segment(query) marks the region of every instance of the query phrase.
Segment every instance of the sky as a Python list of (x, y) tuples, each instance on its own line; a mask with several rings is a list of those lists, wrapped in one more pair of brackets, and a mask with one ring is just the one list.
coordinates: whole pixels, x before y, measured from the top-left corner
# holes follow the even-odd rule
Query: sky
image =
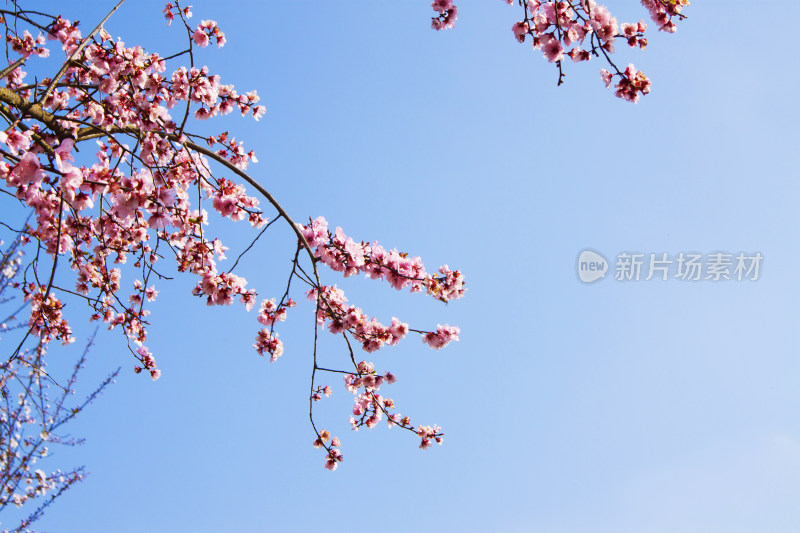
[[(241, 91), (257, 90), (268, 112), (259, 122), (232, 116), (198, 125), (201, 132), (229, 131), (259, 156), (250, 173), (298, 220), (321, 216), (353, 237), (421, 256), (430, 269), (446, 263), (467, 277), (467, 297), (449, 304), (327, 271), (323, 281), (343, 287), (350, 301), (385, 323), (394, 315), (423, 330), (445, 323), (461, 327), (460, 341), (436, 352), (412, 338), (364, 358), (399, 377), (385, 392), (417, 423), (443, 426), (444, 445), (420, 451), (417, 437), (385, 426), (352, 432), (347, 421), (352, 400), (338, 378), (329, 380), (335, 394), (318, 405), (316, 421), (341, 439), (344, 461), (336, 472), (326, 471), (308, 420), (308, 387), (311, 370), (312, 308), (303, 300), (280, 327), (285, 353), (272, 365), (251, 348), (259, 324), (240, 307), (211, 308), (190, 295), (193, 279), (160, 283), (148, 343), (164, 374), (157, 383), (136, 374), (120, 333), (100, 330), (80, 383), (83, 395), (118, 366), (123, 368), (115, 384), (68, 429), (87, 444), (54, 455), (51, 465), (86, 465), (90, 476), (55, 503), (38, 525), (45, 531), (272, 532), (435, 529), (442, 532), (631, 533), (779, 533), (800, 531), (800, 372), (798, 250), (798, 63), (792, 29), (748, 31), (755, 18), (751, 1), (693, 2), (674, 36), (648, 29), (648, 48), (639, 52), (618, 41), (617, 63), (632, 62), (653, 80), (652, 92), (635, 105), (620, 101), (599, 80), (600, 61), (566, 65), (565, 84), (558, 88), (555, 68), (510, 32), (520, 9), (496, 0), (464, 1), (454, 29), (436, 33), (429, 28), (430, 6), (426, 1), (387, 4), (193, 1), (194, 22), (215, 19), (227, 37), (226, 47), (201, 49), (195, 59)], [(615, 280), (618, 254), (712, 254), (762, 254), (758, 280), (683, 280)], [(105, 25), (110, 34), (165, 55), (183, 49), (181, 27), (164, 25), (163, 2), (130, 1)], [(295, 240), (276, 224), (246, 257), (241, 273), (262, 297), (281, 297)], [(45, 3), (40, 7), (93, 27), (114, 3)], [(93, 327), (77, 315), (72, 324), (79, 342), (50, 354), (53, 367), (76, 360)], [(587, 248), (607, 261), (607, 276), (589, 284), (579, 280), (577, 258)], [(254, 235), (242, 226), (216, 224), (231, 251), (246, 247)], [(786, 22), (800, 17), (800, 3), (777, 0), (763, 14)], [(621, 22), (648, 17), (639, 4), (606, 2)], [(346, 354), (338, 338), (321, 338), (320, 356), (333, 363)]]

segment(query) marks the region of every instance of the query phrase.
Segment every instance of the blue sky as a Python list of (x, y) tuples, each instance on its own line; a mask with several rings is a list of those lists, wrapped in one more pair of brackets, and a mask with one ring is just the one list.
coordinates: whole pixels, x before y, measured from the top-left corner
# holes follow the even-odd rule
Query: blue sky
[[(653, 79), (652, 93), (635, 106), (618, 100), (601, 83), (598, 62), (567, 66), (566, 85), (556, 88), (556, 69), (511, 35), (519, 9), (493, 0), (461, 2), (457, 26), (443, 33), (429, 30), (430, 7), (425, 1), (387, 4), (256, 2), (193, 2), (194, 20), (216, 19), (229, 40), (224, 49), (202, 49), (196, 59), (242, 91), (257, 89), (268, 112), (260, 122), (231, 117), (201, 126), (234, 134), (259, 155), (250, 172), (299, 220), (322, 215), (354, 237), (420, 255), (430, 268), (445, 263), (466, 273), (468, 296), (447, 306), (376, 283), (325, 273), (325, 280), (344, 288), (350, 300), (386, 323), (395, 315), (421, 329), (447, 323), (461, 326), (461, 341), (435, 352), (413, 338), (369, 358), (400, 379), (386, 391), (416, 422), (443, 426), (445, 445), (421, 452), (415, 437), (381, 426), (371, 431), (350, 432), (347, 421), (351, 395), (333, 378), (334, 396), (319, 405), (318, 421), (342, 440), (344, 462), (334, 474), (324, 470), (307, 418), (312, 316), (310, 306), (301, 304), (280, 328), (285, 354), (272, 365), (250, 349), (257, 327), (254, 312), (207, 307), (190, 295), (193, 279), (160, 284), (148, 341), (165, 375), (157, 383), (133, 374), (120, 335), (101, 331), (82, 382), (87, 388), (119, 365), (124, 368), (116, 384), (69, 429), (88, 443), (58, 455), (51, 464), (86, 464), (92, 476), (59, 500), (40, 523), (41, 529), (64, 532), (103, 531), (348, 531), (360, 526), (391, 533), (427, 526), (445, 532), (627, 533), (792, 532), (800, 531), (800, 394), (797, 215), (798, 67), (791, 28), (760, 36), (744, 29), (755, 19), (751, 2), (695, 2), (675, 35), (653, 33), (644, 53), (618, 44), (618, 65), (631, 61)], [(760, 252), (765, 259), (757, 282), (601, 281), (585, 286), (576, 277), (576, 257), (588, 247), (613, 260), (617, 253)], [(108, 32), (166, 55), (181, 47), (181, 28), (164, 26), (161, 1), (127, 3), (107, 25)], [(277, 226), (248, 255), (241, 274), (265, 297), (282, 295), (294, 240)], [(60, 7), (64, 15), (92, 28), (111, 1)], [(797, 2), (777, 0), (768, 12), (784, 22), (800, 16)], [(232, 251), (252, 236), (234, 225), (219, 225)], [(621, 21), (646, 17), (642, 7), (607, 3)], [(321, 355), (331, 361), (345, 354), (337, 339), (322, 338)], [(81, 344), (52, 352), (53, 366), (76, 359)], [(78, 338), (88, 337), (92, 326), (73, 317)]]

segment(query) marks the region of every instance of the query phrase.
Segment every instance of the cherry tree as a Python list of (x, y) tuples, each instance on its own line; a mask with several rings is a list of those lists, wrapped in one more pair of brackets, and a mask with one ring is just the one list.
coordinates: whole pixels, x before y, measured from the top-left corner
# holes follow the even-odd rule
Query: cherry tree
[[(148, 345), (148, 304), (158, 297), (158, 285), (178, 273), (195, 279), (194, 295), (208, 305), (253, 308), (254, 351), (273, 362), (285, 354), (279, 328), (302, 298), (308, 300), (315, 316), (310, 362), (309, 417), (314, 436), (312, 444), (324, 452), (324, 467), (334, 471), (342, 460), (340, 441), (314, 419), (314, 405), (332, 394), (340, 381), (354, 397), (349, 421), (353, 428), (373, 428), (382, 420), (416, 435), (422, 449), (443, 441), (440, 427), (412, 422), (383, 391), (397, 379), (392, 372), (379, 368), (364, 356), (414, 336), (433, 350), (459, 339), (459, 328), (448, 324), (412, 326), (396, 316), (384, 324), (348, 300), (330, 271), (349, 277), (356, 275), (448, 303), (465, 295), (463, 273), (446, 265), (430, 270), (419, 257), (349, 235), (320, 216), (295, 220), (250, 169), (257, 155), (229, 133), (199, 134), (198, 122), (235, 112), (257, 121), (266, 113), (255, 91), (241, 92), (195, 61), (200, 48), (225, 46), (226, 36), (214, 20), (193, 20), (191, 7), (175, 0), (162, 9), (166, 22), (185, 44), (181, 52), (165, 57), (114, 38), (103, 28), (122, 0), (89, 32), (61, 14), (45, 14), (19, 0), (0, 10), (0, 22), (5, 26), (7, 66), (0, 71), (0, 115), (6, 124), (0, 134), (0, 189), (9, 205), (0, 222), (9, 231), (19, 232), (25, 254), (19, 280), (8, 286), (27, 303), (25, 326), (2, 363), (4, 380), (23, 362), (28, 369), (42, 369), (45, 348), (53, 342), (74, 343), (71, 322), (85, 318), (119, 332), (132, 358), (132, 371), (157, 381), (162, 373)], [(596, 56), (606, 62), (600, 76), (607, 87), (615, 82), (616, 96), (634, 102), (650, 91), (650, 80), (632, 65), (619, 69), (611, 59), (617, 38), (632, 47), (645, 48), (647, 23), (618, 23), (608, 9), (590, 0), (552, 2), (518, 1), (523, 18), (511, 26), (514, 39), (529, 43), (558, 69), (558, 84), (563, 82), (565, 57), (581, 64)], [(255, 254), (259, 238), (271, 228), (296, 244), (282, 293), (262, 295), (235, 271), (246, 253)], [(249, 226), (254, 236), (232, 264), (224, 262), (229, 250), (209, 227), (223, 218)], [(674, 32), (687, 0), (641, 0), (660, 31)], [(324, 328), (341, 339), (341, 362), (335, 369), (318, 365), (317, 340)], [(434, 0), (432, 29), (452, 28), (459, 12), (451, 0)], [(63, 53), (63, 60), (55, 72), (42, 73), (36, 60)], [(70, 307), (70, 316), (65, 313), (65, 301), (82, 303)], [(5, 213), (25, 213), (17, 220)]]

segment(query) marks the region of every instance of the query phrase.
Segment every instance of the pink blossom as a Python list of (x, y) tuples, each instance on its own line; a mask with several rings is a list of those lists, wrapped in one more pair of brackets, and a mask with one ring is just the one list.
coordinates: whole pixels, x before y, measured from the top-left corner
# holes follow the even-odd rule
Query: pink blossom
[(335, 471), (338, 465), (338, 463), (342, 461), (342, 455), (339, 451), (335, 449), (331, 449), (326, 457), (325, 468), (331, 471)]
[(192, 36), (196, 44), (197, 44), (201, 47), (206, 47), (209, 43), (209, 39), (208, 35), (204, 31), (202, 26), (198, 26)]
[(548, 33), (541, 36), (543, 54), (547, 58), (549, 62), (561, 61), (563, 58), (563, 47), (560, 41)]
[(256, 339), (256, 342), (253, 346), (260, 355), (264, 355), (266, 353), (270, 354), (270, 362), (274, 362), (283, 354), (283, 344), (277, 337), (277, 333), (273, 334), (267, 329), (263, 329), (258, 332)]
[(527, 22), (517, 22), (512, 26), (512, 30), (516, 39), (521, 43), (523, 43), (527, 34), (530, 30), (529, 26)]
[(18, 163), (14, 168), (12, 172), (14, 178), (13, 182), (9, 178), (9, 184), (14, 185), (39, 184), (45, 177), (41, 169), (41, 165), (37, 156), (31, 152), (26, 152)]
[(56, 162), (56, 168), (62, 172), (66, 170), (67, 161), (73, 161), (74, 159), (72, 152), (74, 148), (74, 141), (68, 138), (61, 141), (58, 147), (54, 151)]
[(430, 332), (423, 335), (423, 342), (429, 344), (430, 347), (434, 349), (439, 349), (445, 346), (450, 342), (459, 340), (458, 334), (460, 333), (460, 329), (457, 327), (452, 327), (446, 324), (444, 325), (437, 325), (437, 332)]
[(457, 20), (458, 10), (457, 6), (453, 4), (451, 0), (435, 0), (431, 5), (434, 11), (438, 13), (438, 16), (432, 18), (431, 28), (435, 30), (440, 30), (453, 28), (456, 20)]
[(22, 133), (15, 129), (4, 132), (0, 130), (0, 141), (6, 144), (12, 154), (16, 156), (20, 151), (24, 151), (28, 149), (31, 143), (31, 139), (33, 134), (31, 130)]
[(600, 70), (601, 76), (601, 77), (606, 87), (609, 87), (611, 83), (613, 77), (612, 73), (607, 70), (603, 69)]
[(148, 219), (148, 226), (155, 229), (159, 230), (164, 229), (170, 224), (171, 218), (166, 210), (162, 209), (157, 209)]
[(453, 6), (452, 0), (434, 0), (431, 5), (434, 11), (440, 13), (444, 13)]
[(80, 169), (74, 167), (68, 163), (62, 165), (65, 169), (60, 181), (60, 187), (65, 199), (69, 202), (72, 202), (75, 198), (75, 191), (83, 183), (83, 175)]

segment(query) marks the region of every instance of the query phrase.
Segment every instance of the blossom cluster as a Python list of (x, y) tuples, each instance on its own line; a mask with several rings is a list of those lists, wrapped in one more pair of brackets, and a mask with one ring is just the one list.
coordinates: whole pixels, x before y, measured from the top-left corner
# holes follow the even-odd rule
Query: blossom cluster
[[(180, 104), (198, 107), (195, 116), (202, 119), (237, 109), (258, 119), (264, 112), (254, 91), (241, 96), (205, 68), (179, 68), (166, 77), (166, 60), (139, 47), (127, 47), (101, 30), (80, 51), (81, 33), (77, 26), (62, 17), (54, 17), (48, 28), (47, 37), (60, 42), (65, 53), (74, 55), (58, 85), (43, 87), (41, 124), (33, 129), (20, 126), (0, 132), (0, 146), (7, 155), (0, 163), (0, 180), (35, 214), (36, 224), (28, 234), (53, 255), (68, 254), (71, 267), (76, 273), (75, 293), (84, 297), (93, 309), (92, 319), (105, 321), (111, 329), (120, 326), (127, 337), (140, 347), (146, 339), (147, 312), (143, 302), (152, 300), (156, 292), (152, 285), (145, 290), (145, 279), (134, 281), (137, 292), (129, 297), (127, 306), (117, 295), (121, 287), (121, 269), (109, 267), (109, 260), (125, 264), (130, 254), (146, 275), (154, 273), (158, 243), (165, 242), (174, 253), (179, 271), (195, 273), (200, 277), (194, 294), (206, 296), (209, 305), (229, 305), (237, 297), (248, 309), (255, 304), (255, 291), (247, 288), (245, 278), (216, 270), (215, 258), (224, 258), (224, 246), (216, 239), (204, 239), (202, 227), (208, 222), (206, 212), (192, 207), (189, 196), (199, 189), (221, 216), (236, 220), (247, 219), (254, 228), (266, 223), (256, 198), (247, 195), (242, 186), (224, 178), (212, 178), (206, 158), (186, 147), (181, 127), (173, 121), (169, 110)], [(30, 330), (44, 341), (70, 339), (70, 330), (52, 286), (34, 287), (29, 282), (24, 290), (31, 307)], [(241, 170), (257, 158), (225, 133), (209, 138), (209, 143), (223, 146), (214, 153)], [(44, 36), (35, 39), (10, 37), (13, 49), (23, 56), (47, 56)], [(97, 138), (96, 163), (82, 167), (74, 164), (75, 145), (87, 138)], [(27, 98), (31, 89), (21, 87), (27, 74), (17, 67), (5, 79), (7, 88)], [(133, 150), (107, 132), (131, 132), (138, 146)], [(154, 379), (159, 375), (153, 360), (133, 352)], [(199, 27), (220, 40), (224, 38), (215, 24), (205, 20)], [(126, 174), (120, 169), (129, 164), (132, 172)], [(99, 204), (100, 212), (89, 212)], [(179, 12), (189, 17), (188, 9)]]
[[(609, 57), (615, 50), (615, 39), (624, 38), (629, 46), (644, 49), (648, 43), (644, 35), (647, 27), (644, 21), (620, 24), (605, 6), (597, 4), (594, 0), (517, 0), (523, 11), (523, 20), (513, 23), (511, 30), (516, 40), (523, 44), (530, 35), (533, 49), (540, 50), (546, 60), (557, 65), (559, 73), (558, 84), (562, 85), (564, 76), (562, 62), (567, 56), (574, 62), (588, 61), (593, 56), (602, 56), (614, 72), (603, 69), (601, 74), (606, 86), (610, 85), (609, 76), (618, 78), (615, 95), (627, 101), (637, 102), (641, 95), (649, 94), (650, 82), (644, 74), (631, 65), (628, 69), (619, 70)], [(641, 4), (645, 7), (661, 32), (674, 33), (677, 29), (674, 19), (683, 20), (682, 9), (689, 4), (689, 0), (641, 0)], [(451, 0), (434, 0), (431, 7), (439, 14), (431, 21), (434, 30), (454, 27), (457, 11)], [(514, 0), (503, 0), (511, 6)]]
[(343, 272), (345, 277), (361, 273), (372, 279), (382, 279), (398, 290), (408, 287), (411, 293), (424, 290), (430, 295), (445, 302), (463, 297), (465, 292), (463, 275), (458, 271), (453, 271), (446, 265), (440, 266), (438, 276), (426, 272), (424, 265), (419, 257), (411, 257), (394, 249), (389, 252), (375, 241), (372, 245), (362, 242), (358, 243), (346, 235), (339, 226), (332, 234), (328, 229), (328, 223), (322, 216), (305, 225), (299, 225), (300, 229), (309, 246), (314, 250), (314, 254), (324, 264), (336, 272)]
[(659, 30), (671, 33), (677, 32), (677, 28), (673, 20), (675, 18), (682, 19), (686, 17), (681, 14), (682, 9), (690, 4), (689, 0), (641, 0), (641, 4), (649, 11), (652, 20), (659, 26)]
[(258, 322), (266, 326), (271, 326), (275, 324), (275, 322), (281, 322), (286, 320), (286, 312), (287, 308), (296, 307), (296, 302), (289, 297), (285, 304), (277, 304), (274, 297), (268, 300), (266, 299), (262, 301), (259, 311)]
[[(560, 85), (563, 77), (562, 62), (567, 55), (574, 62), (588, 61), (593, 56), (602, 56), (613, 69), (613, 73), (605, 69), (601, 70), (601, 75), (606, 87), (610, 85), (609, 77), (619, 77), (615, 92), (616, 96), (635, 103), (641, 95), (649, 94), (650, 80), (632, 65), (622, 71), (611, 61), (610, 54), (615, 52), (615, 39), (624, 38), (629, 46), (644, 49), (648, 42), (644, 36), (647, 26), (644, 22), (619, 24), (617, 20), (606, 7), (598, 4), (592, 0), (560, 1), (521, 0), (524, 12), (524, 20), (516, 23), (511, 27), (515, 37), (519, 42), (524, 42), (527, 36), (531, 35), (534, 49), (541, 49), (547, 61), (558, 64)], [(642, 0), (642, 4), (650, 11), (651, 17), (658, 24), (660, 30), (670, 32), (677, 31), (672, 16), (680, 16), (681, 7), (688, 4), (688, 0)]]
[(322, 286), (322, 290), (312, 289), (307, 293), (308, 299), (317, 303), (317, 322), (321, 325), (328, 321), (328, 328), (331, 333), (336, 334), (349, 330), (362, 344), (362, 348), (368, 352), (376, 351), (385, 345), (395, 345), (409, 332), (409, 326), (393, 316), (391, 326), (384, 326), (374, 318), (369, 318), (360, 308), (349, 305), (343, 291), (335, 286)]
[[(156, 280), (170, 279), (167, 265), (196, 279), (192, 293), (212, 307), (241, 304), (248, 312), (258, 304), (258, 294), (235, 269), (248, 246), (230, 269), (221, 268), (228, 248), (208, 231), (209, 213), (265, 231), (271, 226), (257, 198), (249, 194), (242, 181), (249, 183), (279, 213), (272, 220), (284, 219), (300, 242), (283, 298), (261, 299), (254, 349), (274, 362), (285, 350), (275, 328), (296, 304), (289, 295), (292, 278), (309, 285), (317, 321), (349, 342), (352, 335), (368, 353), (398, 342), (413, 331), (433, 349), (458, 340), (459, 328), (439, 324), (435, 331), (416, 330), (396, 317), (386, 326), (349, 303), (338, 287), (321, 284), (317, 269), (320, 264), (348, 276), (358, 274), (446, 302), (463, 297), (465, 291), (463, 274), (444, 265), (428, 273), (420, 258), (350, 238), (339, 228), (330, 233), (323, 217), (296, 225), (269, 193), (245, 173), (257, 155), (227, 132), (201, 135), (192, 131), (191, 119), (204, 120), (237, 111), (258, 121), (266, 111), (255, 91), (240, 93), (205, 66), (195, 65), (196, 47), (224, 46), (226, 37), (213, 19), (190, 25), (191, 9), (173, 0), (163, 10), (168, 24), (177, 20), (185, 26), (188, 48), (169, 58), (114, 39), (101, 26), (85, 37), (75, 22), (33, 11), (16, 12), (14, 29), (7, 25), (7, 50), (20, 56), (0, 77), (5, 86), (0, 98), (9, 127), (0, 133), (0, 187), (33, 215), (20, 242), (33, 243), (42, 255), (21, 269), (23, 280), (17, 287), (31, 310), (26, 322), (29, 332), (44, 345), (55, 340), (73, 342), (64, 302), (75, 298), (88, 307), (90, 320), (105, 323), (109, 330), (121, 331), (136, 362), (133, 371), (157, 380), (162, 374), (148, 346), (149, 304), (157, 298)], [(377, 393), (381, 385), (397, 379), (389, 372), (379, 376), (369, 363), (356, 364), (344, 386), (358, 395), (352, 412), (362, 426), (373, 427), (382, 417), (419, 435), (407, 417), (389, 413), (395, 403)], [(25, 73), (35, 57), (48, 57), (47, 39), (59, 43), (66, 59), (54, 79)], [(450, 0), (438, 0), (433, 3), (440, 29), (453, 26), (458, 10)], [(326, 450), (326, 468), (333, 470), (341, 460), (338, 438), (326, 439), (324, 430), (317, 439)], [(332, 394), (330, 386), (316, 387), (312, 377), (312, 403)], [(306, 246), (312, 274), (308, 274), (300, 263), (300, 254)], [(191, 60), (191, 66), (172, 66), (181, 56)], [(74, 277), (63, 276), (59, 269), (68, 263)], [(213, 175), (212, 165), (234, 175)], [(15, 28), (26, 25), (41, 33), (36, 37), (26, 30)]]
[[(427, 449), (432, 441), (440, 444), (444, 441), (440, 426), (413, 426), (410, 418), (394, 411), (396, 405), (392, 399), (378, 393), (382, 385), (395, 383), (398, 379), (392, 372), (381, 374), (376, 371), (373, 362), (361, 361), (355, 365), (355, 372), (344, 375), (345, 388), (355, 396), (349, 421), (352, 429), (356, 431), (363, 427), (370, 429), (375, 428), (385, 416), (389, 427), (397, 426), (417, 435), (421, 440), (420, 449)], [(312, 443), (315, 448), (324, 447), (326, 452), (325, 467), (333, 471), (341, 460), (341, 453), (335, 448), (339, 446), (339, 440), (334, 437), (330, 446), (326, 445), (331, 434), (324, 430), (318, 433), (318, 438)], [(320, 401), (323, 395), (330, 396), (332, 391), (328, 385), (324, 387), (318, 387), (312, 392), (311, 401)]]
[(257, 333), (256, 342), (253, 346), (260, 355), (269, 354), (271, 362), (275, 362), (283, 353), (283, 342), (278, 338), (278, 334), (273, 331), (275, 323), (285, 321), (287, 308), (296, 307), (296, 302), (289, 297), (285, 302), (276, 303), (276, 299), (262, 299), (257, 320), (259, 323), (270, 328), (263, 328)]
[[(315, 448), (325, 447), (326, 455), (325, 468), (331, 471), (336, 470), (338, 463), (342, 461), (343, 457), (341, 453), (337, 448), (341, 446), (340, 440), (336, 436), (332, 437), (330, 433), (324, 429), (319, 432), (318, 436), (312, 444)], [(330, 445), (325, 444), (330, 440)]]
[(157, 380), (161, 374), (161, 370), (156, 367), (156, 363), (154, 358), (147, 347), (141, 346), (136, 351), (144, 368), (138, 366), (134, 367), (134, 372), (138, 374), (144, 369), (150, 374), (153, 380)]
[(63, 345), (69, 344), (75, 341), (70, 327), (62, 312), (63, 304), (52, 292), (48, 293), (46, 286), (31, 284), (23, 284), (22, 289), (26, 302), (30, 307), (30, 318), (28, 323), (31, 333), (39, 338), (41, 342), (46, 344), (56, 339), (61, 340)]
[[(347, 304), (347, 299), (342, 290), (335, 286), (322, 286), (322, 290), (312, 289), (307, 293), (309, 300), (317, 302), (317, 321), (321, 326), (327, 322), (329, 331), (334, 334), (349, 331), (361, 344), (363, 350), (371, 353), (377, 351), (385, 345), (395, 345), (410, 332), (409, 324), (400, 321), (397, 317), (392, 317), (391, 325), (384, 325), (374, 318), (368, 317), (360, 308)], [(436, 332), (417, 331), (422, 334), (423, 342), (436, 349), (444, 347), (452, 341), (458, 341), (459, 328), (446, 325), (439, 325)]]
[(165, 7), (162, 11), (167, 21), (168, 27), (172, 23), (176, 16), (183, 18), (191, 18), (192, 14), (191, 10), (191, 6), (187, 6), (182, 8), (178, 5), (179, 1), (174, 4), (172, 2), (168, 2)]
[(44, 58), (49, 56), (49, 50), (44, 46), (46, 41), (44, 36), (40, 34), (34, 39), (30, 31), (24, 30), (22, 37), (10, 35), (7, 34), (6, 39), (14, 52), (19, 54), (26, 59), (32, 55)]
[(323, 386), (325, 387), (321, 386), (316, 387), (316, 388), (312, 394), (312, 401), (319, 401), (322, 399), (322, 395), (329, 397), (332, 395), (333, 389), (328, 385)]
[(458, 11), (458, 7), (453, 4), (452, 0), (434, 0), (431, 5), (432, 9), (438, 14), (432, 18), (432, 22), (431, 25), (432, 29), (439, 31), (440, 30), (453, 28), (457, 19)]
[(207, 305), (231, 305), (238, 295), (240, 301), (248, 311), (255, 305), (256, 292), (252, 289), (246, 289), (247, 282), (245, 278), (229, 273), (223, 272), (219, 274), (212, 272), (205, 272), (201, 280), (193, 290), (194, 295), (206, 295), (207, 299)]
[(253, 346), (260, 355), (269, 354), (271, 362), (275, 362), (283, 353), (283, 342), (278, 338), (278, 334), (273, 332), (265, 328), (263, 328), (257, 332), (256, 341)]
[(423, 335), (423, 342), (427, 343), (431, 348), (438, 349), (443, 347), (453, 341), (457, 341), (460, 330), (459, 328), (445, 324), (446, 325), (437, 325), (437, 332), (428, 332)]
[[(646, 76), (635, 68), (633, 64), (629, 64), (615, 87), (617, 96), (626, 100), (634, 102), (638, 101), (640, 93), (644, 95), (649, 93), (651, 82)], [(613, 74), (605, 69), (601, 69), (601, 76), (607, 88), (613, 80)]]
[[(377, 374), (372, 363), (362, 360), (356, 367), (357, 374), (348, 374), (344, 376), (345, 386), (355, 396), (351, 416), (349, 421), (353, 430), (357, 430), (361, 427), (374, 428), (380, 422), (384, 414), (388, 415), (388, 422), (390, 427), (395, 424), (401, 425), (393, 420), (400, 420), (400, 415), (396, 413), (390, 414), (389, 410), (395, 407), (393, 400), (382, 396), (377, 392), (384, 383), (391, 384), (395, 382), (396, 378), (392, 373), (388, 372), (384, 375)], [(363, 388), (363, 392), (358, 391)]]
[(440, 445), (443, 441), (443, 435), (439, 426), (419, 426), (415, 429), (412, 424), (410, 418), (395, 412), (391, 412), (396, 406), (393, 400), (380, 395), (378, 391), (383, 384), (393, 384), (398, 380), (391, 372), (381, 375), (375, 371), (373, 363), (362, 361), (356, 365), (357, 374), (348, 374), (344, 377), (346, 389), (355, 395), (352, 411), (352, 415), (349, 420), (353, 430), (357, 430), (362, 427), (374, 428), (386, 414), (388, 427), (397, 426), (417, 434), (421, 439), (420, 448), (425, 449), (429, 447), (432, 439)]
[(416, 433), (421, 437), (420, 449), (425, 449), (431, 446), (433, 441), (440, 445), (441, 445), (443, 440), (439, 426), (418, 426)]
[(208, 46), (211, 37), (213, 36), (219, 48), (223, 47), (225, 43), (225, 38), (224, 33), (220, 30), (215, 21), (207, 20), (203, 20), (199, 26), (196, 29), (192, 36), (193, 39), (198, 46), (204, 47)]
[[(621, 34), (618, 21), (605, 6), (597, 4), (592, 0), (583, 0), (577, 4), (567, 1), (550, 1), (528, 0), (524, 5), (524, 20), (516, 23), (511, 27), (515, 37), (522, 44), (530, 34), (534, 49), (540, 49), (547, 61), (558, 64), (559, 70), (566, 55), (574, 62), (588, 61), (593, 55), (597, 56), (603, 54), (607, 60), (614, 51), (616, 37), (625, 37), (629, 45), (644, 48), (648, 42), (642, 37), (647, 26), (641, 21), (637, 24), (623, 24)], [(617, 73), (624, 78), (625, 73)]]

